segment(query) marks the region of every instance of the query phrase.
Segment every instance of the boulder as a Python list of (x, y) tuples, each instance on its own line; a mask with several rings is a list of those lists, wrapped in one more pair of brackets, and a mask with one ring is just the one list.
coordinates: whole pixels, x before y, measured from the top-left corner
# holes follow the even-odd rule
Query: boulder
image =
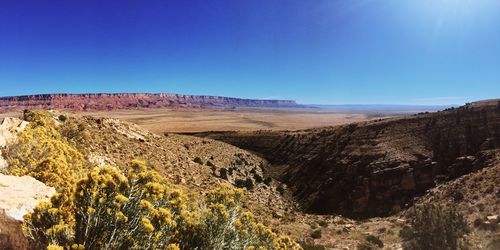
[(28, 213), (32, 212), (35, 207), (40, 203), (49, 200), (51, 196), (55, 194), (55, 189), (44, 184), (31, 177), (27, 176), (19, 177), (0, 174), (0, 249), (31, 249), (30, 243), (23, 234), (22, 229), (23, 216)]
[(487, 216), (487, 221), (492, 222), (490, 223), (495, 223), (499, 222), (499, 216), (497, 215), (490, 215), (492, 216)]
[[(22, 130), (20, 127), (23, 122), (20, 120), (16, 118), (3, 118), (3, 120), (0, 120), (0, 147), (2, 147), (6, 146), (8, 142), (15, 140), (16, 137), (15, 132)], [(25, 127), (23, 124), (23, 128)], [(20, 128), (19, 130), (17, 129)]]

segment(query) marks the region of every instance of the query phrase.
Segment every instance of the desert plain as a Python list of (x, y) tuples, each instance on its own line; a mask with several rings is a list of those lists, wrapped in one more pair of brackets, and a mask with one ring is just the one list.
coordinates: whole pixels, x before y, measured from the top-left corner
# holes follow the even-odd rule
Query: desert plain
[(107, 117), (114, 118), (136, 124), (154, 133), (175, 132), (180, 133), (184, 133), (208, 131), (235, 131), (272, 130), (294, 130), (328, 126), (332, 126), (368, 120), (374, 118), (366, 114), (358, 113), (342, 113), (320, 109), (309, 108), (299, 109), (268, 109), (264, 108), (254, 109), (196, 109), (192, 108), (180, 109), (159, 108), (157, 109), (115, 110), (109, 111), (87, 112), (81, 112), (80, 114), (98, 117)]

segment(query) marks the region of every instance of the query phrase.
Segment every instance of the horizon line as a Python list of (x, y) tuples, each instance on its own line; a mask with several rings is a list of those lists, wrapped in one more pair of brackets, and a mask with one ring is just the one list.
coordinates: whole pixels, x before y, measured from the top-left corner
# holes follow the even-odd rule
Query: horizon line
[[(464, 105), (469, 102), (460, 103), (436, 104), (425, 104), (417, 103), (413, 104), (409, 103), (345, 103), (303, 103), (293, 99), (281, 98), (272, 99), (264, 98), (247, 98), (231, 96), (216, 95), (204, 94), (186, 94), (166, 92), (79, 92), (54, 92), (52, 93), (48, 92), (46, 93), (26, 94), (8, 95), (4, 95), (0, 96), (0, 99), (15, 97), (41, 96), (48, 95), (116, 95), (134, 95), (138, 94), (155, 95), (159, 95), (163, 94), (168, 95), (191, 96), (204, 97), (217, 97), (237, 99), (248, 100), (275, 101), (292, 101), (299, 105), (312, 106), (402, 106), (406, 106), (423, 107), (427, 106), (440, 107), (455, 107), (459, 106)], [(497, 98), (490, 98), (488, 99), (484, 99), (472, 101), (473, 102), (488, 100), (493, 100)]]

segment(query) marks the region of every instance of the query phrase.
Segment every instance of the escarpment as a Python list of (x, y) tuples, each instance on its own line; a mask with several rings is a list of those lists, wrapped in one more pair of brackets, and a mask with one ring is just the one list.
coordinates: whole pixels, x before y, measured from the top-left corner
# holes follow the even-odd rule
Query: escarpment
[(49, 94), (7, 97), (0, 97), (0, 111), (12, 111), (26, 109), (60, 109), (76, 111), (93, 111), (136, 108), (184, 107), (190, 108), (216, 107), (234, 108), (241, 107), (278, 107), (282, 108), (295, 107), (302, 107), (294, 101), (288, 100), (272, 100), (244, 99), (227, 97), (211, 96), (202, 96), (170, 94), (125, 93), (127, 94)]
[(267, 174), (279, 179), (288, 185), (294, 196), (306, 211), (321, 214), (340, 214), (361, 218), (390, 215), (412, 204), (415, 198), (423, 194), (438, 183), (451, 180), (471, 172), (500, 163), (498, 156), (500, 145), (500, 100), (491, 100), (487, 102), (472, 103), (459, 108), (427, 114), (422, 114), (401, 118), (394, 118), (341, 126), (297, 131), (272, 131), (200, 133), (196, 135), (223, 141), (261, 154), (273, 164), (267, 169)]

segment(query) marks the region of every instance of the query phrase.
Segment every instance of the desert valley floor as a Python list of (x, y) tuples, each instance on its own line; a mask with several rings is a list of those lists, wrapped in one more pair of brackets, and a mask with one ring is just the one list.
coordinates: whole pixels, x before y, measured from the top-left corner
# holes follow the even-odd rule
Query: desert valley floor
[(366, 114), (350, 114), (324, 111), (316, 109), (308, 109), (303, 109), (193, 109), (154, 109), (132, 110), (101, 112), (93, 112), (88, 114), (94, 116), (110, 117), (134, 123), (154, 133), (167, 132), (198, 132), (205, 131), (264, 130), (292, 130), (326, 126), (330, 126), (362, 121), (369, 119)]

